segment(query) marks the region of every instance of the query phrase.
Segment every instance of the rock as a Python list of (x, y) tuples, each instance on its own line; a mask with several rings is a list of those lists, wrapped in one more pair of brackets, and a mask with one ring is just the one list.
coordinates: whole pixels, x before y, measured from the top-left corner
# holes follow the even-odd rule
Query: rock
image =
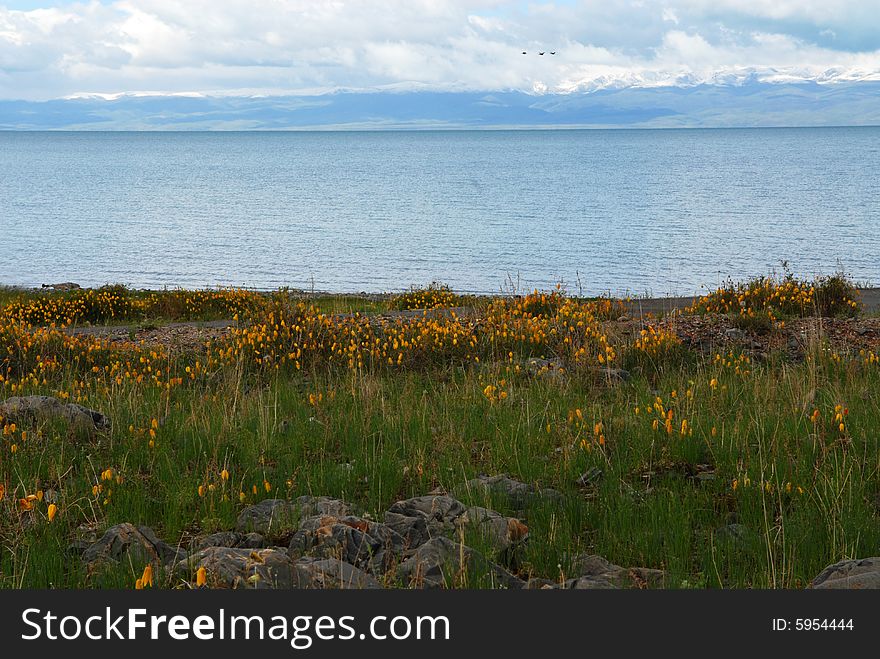
[(553, 589), (558, 587), (558, 584), (551, 580), (543, 578), (534, 577), (528, 580), (522, 588), (528, 590), (539, 589)]
[(344, 516), (350, 513), (349, 506), (340, 500), (327, 497), (316, 497), (305, 495), (292, 501), (281, 499), (268, 499), (243, 509), (236, 522), (236, 531), (240, 533), (254, 532), (273, 539), (284, 538), (295, 531), (301, 519), (318, 515)]
[(108, 529), (100, 539), (83, 550), (81, 560), (90, 565), (108, 561), (117, 562), (124, 560), (135, 566), (142, 566), (147, 563), (170, 564), (186, 558), (187, 554), (184, 550), (172, 547), (158, 538), (150, 528), (144, 526), (136, 527), (129, 523), (122, 523)]
[(513, 510), (523, 510), (530, 504), (538, 500), (547, 498), (556, 499), (561, 496), (557, 491), (549, 488), (538, 490), (531, 485), (510, 478), (504, 474), (493, 476), (481, 475), (467, 482), (466, 486), (469, 491), (486, 496), (500, 496), (505, 498)]
[(40, 288), (51, 289), (57, 291), (64, 291), (79, 290), (82, 288), (79, 284), (72, 282), (62, 282), (64, 283), (50, 284), (42, 284)]
[(606, 588), (601, 582), (606, 582), (615, 588), (629, 588), (662, 587), (665, 576), (665, 571), (639, 567), (627, 569), (612, 563), (601, 556), (584, 554), (574, 558), (572, 562), (572, 573), (578, 575), (575, 579), (569, 579), (567, 583), (587, 579), (581, 585), (565, 586), (578, 589), (591, 588)]
[(724, 331), (725, 336), (728, 340), (732, 340), (734, 341), (743, 339), (744, 335), (743, 331), (737, 328), (729, 328)]
[(212, 534), (205, 537), (195, 539), (192, 544), (192, 549), (197, 552), (209, 547), (236, 547), (238, 543), (243, 536), (241, 534), (230, 531), (225, 531)]
[(187, 560), (181, 560), (174, 567), (174, 574), (193, 583), (197, 570), (204, 567), (207, 573), (207, 584), (212, 587), (222, 588), (275, 589), (382, 588), (374, 578), (350, 564), (334, 559), (304, 558), (294, 561), (284, 549), (274, 548), (253, 550), (243, 548), (207, 547)]
[(403, 538), (405, 548), (413, 549), (435, 538), (454, 531), (456, 519), (465, 513), (466, 508), (462, 503), (452, 497), (441, 495), (429, 495), (395, 502), (389, 509), (385, 516), (384, 522), (387, 527)]
[(383, 586), (373, 577), (349, 563), (335, 559), (302, 558), (293, 563), (297, 588), (314, 589), (377, 589)]
[(470, 528), (475, 530), (496, 549), (504, 551), (525, 541), (528, 536), (528, 527), (518, 519), (504, 516), (497, 512), (481, 507), (470, 507), (459, 517), (454, 521), (459, 528)]
[(523, 588), (524, 582), (490, 561), (477, 551), (445, 537), (436, 537), (406, 554), (404, 560), (398, 568), (397, 575), (407, 586), (423, 588), (442, 588), (448, 585), (457, 586), (463, 582), (472, 587), (477, 586), (485, 588), (502, 586), (509, 588)]
[(312, 557), (335, 558), (359, 567), (381, 573), (387, 570), (395, 553), (401, 551), (405, 543), (404, 538), (384, 524), (352, 516), (335, 517), (331, 516), (316, 516), (304, 520), (290, 541), (289, 548), (290, 555), (295, 558), (307, 555)]
[(563, 586), (558, 586), (558, 588), (565, 589), (618, 589), (618, 586), (610, 580), (600, 576), (584, 576), (567, 580)]
[(24, 397), (11, 397), (0, 403), (0, 418), (17, 423), (48, 421), (59, 419), (66, 422), (75, 429), (90, 432), (109, 429), (111, 425), (110, 419), (101, 413), (73, 403), (64, 403), (56, 398), (45, 396), (28, 396)]
[(194, 550), (197, 551), (210, 547), (246, 548), (251, 549), (262, 548), (266, 547), (266, 542), (264, 537), (257, 533), (251, 533), (245, 534), (228, 531), (215, 533), (210, 535), (196, 540), (193, 544)]
[(261, 534), (255, 533), (246, 533), (241, 539), (237, 545), (238, 547), (255, 549), (256, 548), (263, 548), (267, 547), (266, 539)]
[(844, 560), (827, 567), (811, 582), (810, 588), (817, 589), (880, 589), (880, 557), (872, 557), (864, 559)]
[(198, 569), (204, 567), (207, 574), (207, 585), (220, 588), (282, 589), (295, 587), (299, 580), (287, 552), (281, 549), (251, 549), (214, 546), (205, 548), (191, 557), (177, 562), (173, 570), (174, 574), (193, 582)]

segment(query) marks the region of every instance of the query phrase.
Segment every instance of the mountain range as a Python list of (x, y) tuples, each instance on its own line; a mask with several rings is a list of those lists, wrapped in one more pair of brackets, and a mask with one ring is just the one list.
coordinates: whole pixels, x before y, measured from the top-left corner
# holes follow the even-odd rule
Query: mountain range
[(664, 128), (880, 125), (880, 80), (822, 82), (801, 80), (768, 82), (747, 76), (729, 80), (692, 84), (635, 84), (631, 81), (601, 81), (563, 93), (421, 91), (417, 90), (337, 91), (307, 95), (228, 95), (148, 93), (86, 94), (46, 101), (0, 100), (0, 130), (271, 130), (338, 129), (363, 130), (390, 129), (588, 128)]

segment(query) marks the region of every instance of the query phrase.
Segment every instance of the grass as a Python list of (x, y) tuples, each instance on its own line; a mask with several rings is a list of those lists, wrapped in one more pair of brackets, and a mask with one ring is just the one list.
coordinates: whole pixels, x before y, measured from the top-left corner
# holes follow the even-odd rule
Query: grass
[[(132, 587), (144, 565), (123, 565), (90, 574), (67, 548), (72, 541), (124, 521), (151, 526), (165, 541), (186, 547), (192, 537), (232, 527), (241, 508), (266, 498), (310, 494), (337, 496), (380, 519), (392, 502), (443, 487), (464, 501), (523, 518), (531, 536), (517, 560), (518, 574), (560, 581), (570, 575), (576, 554), (597, 553), (620, 565), (662, 568), (670, 588), (801, 588), (829, 564), (845, 558), (875, 555), (880, 541), (880, 367), (874, 355), (813, 343), (800, 361), (781, 355), (759, 362), (736, 346), (703, 351), (684, 347), (672, 333), (657, 326), (625, 331), (606, 323), (620, 314), (608, 301), (579, 302), (549, 293), (495, 301), (475, 319), (417, 317), (384, 321), (334, 319), (276, 296), (254, 321), (205, 351), (184, 353), (115, 345), (7, 324), (0, 328), (0, 397), (37, 393), (75, 400), (111, 416), (112, 430), (92, 436), (75, 436), (62, 424), (5, 427), (0, 443), (0, 587)], [(520, 514), (505, 500), (467, 491), (463, 484), (481, 473), (507, 473), (522, 481), (562, 492), (560, 501), (536, 500)], [(537, 355), (560, 360), (565, 371), (533, 373), (526, 360)], [(606, 365), (626, 365), (632, 378), (621, 383), (594, 375)], [(493, 557), (492, 549), (477, 536), (465, 540)], [(361, 299), (333, 299), (335, 314)], [(587, 487), (578, 484), (578, 476), (591, 470), (595, 477)], [(48, 521), (48, 499), (57, 500), (58, 516)], [(19, 499), (42, 493), (25, 512)], [(476, 575), (458, 586), (477, 587), (485, 583)], [(160, 577), (159, 585), (177, 586), (170, 577)]]

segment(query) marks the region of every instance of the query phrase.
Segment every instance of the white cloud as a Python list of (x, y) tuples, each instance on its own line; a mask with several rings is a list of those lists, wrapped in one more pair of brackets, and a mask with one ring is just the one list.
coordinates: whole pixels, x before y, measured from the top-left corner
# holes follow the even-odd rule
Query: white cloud
[[(121, 0), (108, 4), (93, 1), (22, 12), (0, 7), (0, 98), (47, 98), (85, 92), (115, 93), (130, 91), (287, 93), (318, 89), (408, 86), (437, 89), (508, 89), (562, 91), (626, 84), (666, 84), (707, 80), (726, 81), (754, 72), (768, 79), (876, 76), (880, 70), (880, 13), (872, 8), (873, 0), (853, 1), (673, 0), (525, 4), (492, 0), (149, 0)], [(554, 49), (558, 55), (537, 56), (537, 51)]]

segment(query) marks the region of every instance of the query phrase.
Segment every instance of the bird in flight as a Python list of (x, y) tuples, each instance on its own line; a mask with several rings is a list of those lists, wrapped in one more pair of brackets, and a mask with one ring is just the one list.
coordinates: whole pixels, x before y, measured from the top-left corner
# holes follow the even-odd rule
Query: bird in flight
[(527, 51), (522, 51), (523, 56), (524, 55), (527, 55)]
[(550, 55), (555, 55), (556, 53), (556, 51), (552, 51), (551, 50)]
[(537, 53), (541, 56), (542, 56), (546, 53), (542, 52)]

